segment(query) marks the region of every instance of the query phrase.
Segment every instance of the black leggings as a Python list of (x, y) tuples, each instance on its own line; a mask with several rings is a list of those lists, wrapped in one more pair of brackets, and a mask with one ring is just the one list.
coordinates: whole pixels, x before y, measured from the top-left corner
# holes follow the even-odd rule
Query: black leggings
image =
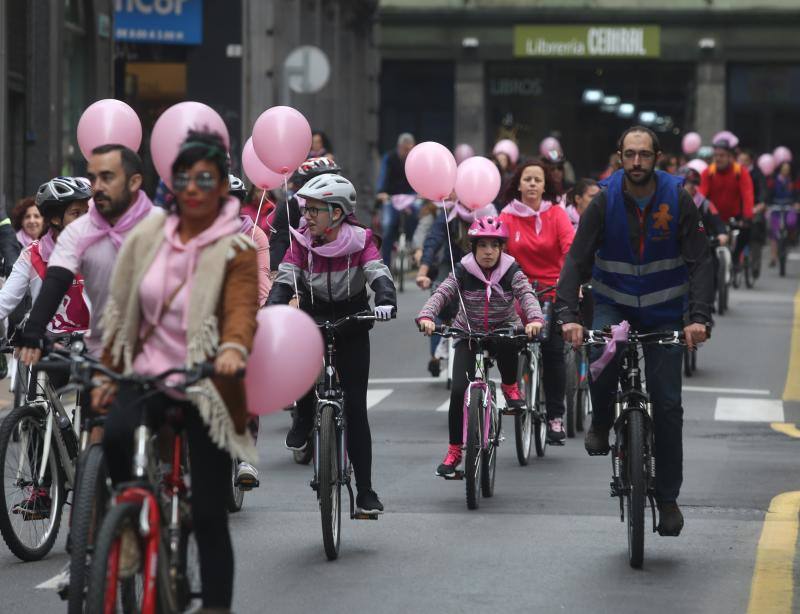
[[(336, 358), (336, 367), (344, 394), (347, 425), (347, 450), (352, 463), (358, 492), (372, 489), (371, 478), (372, 450), (371, 437), (367, 411), (367, 393), (370, 359), (370, 351), (369, 330), (356, 330), (343, 335), (338, 335), (335, 340)], [(297, 403), (297, 414), (302, 423), (310, 427), (313, 420), (315, 401), (315, 395), (313, 389)]]
[[(231, 459), (228, 453), (215, 445), (210, 439), (207, 428), (194, 407), (183, 409), (185, 434), (190, 453), (191, 503), (193, 526), (199, 552), (203, 606), (207, 608), (230, 608), (233, 590), (234, 560), (228, 524), (225, 491), (230, 488), (231, 472)], [(133, 455), (133, 438), (135, 429), (141, 424), (141, 414), (144, 406), (138, 401), (142, 392), (134, 385), (122, 385), (106, 420), (103, 447), (110, 475), (114, 484), (130, 480)], [(159, 395), (146, 400), (152, 415), (158, 415), (175, 404), (165, 396)], [(161, 420), (157, 420), (154, 429)]]
[(549, 338), (541, 344), (543, 381), (548, 421), (557, 418), (563, 418), (565, 410), (566, 373), (565, 362), (565, 350), (563, 338), (560, 329), (551, 321)]
[[(463, 441), (463, 407), (464, 397), (468, 384), (468, 380), (474, 377), (475, 365), (475, 352), (469, 348), (469, 343), (462, 340), (455, 344), (449, 412), (449, 431), (450, 445), (461, 445)], [(492, 354), (496, 359), (497, 365), (501, 375), (501, 381), (505, 384), (510, 385), (516, 383), (519, 350), (518, 345), (511, 341), (499, 341), (492, 344), (490, 348)]]

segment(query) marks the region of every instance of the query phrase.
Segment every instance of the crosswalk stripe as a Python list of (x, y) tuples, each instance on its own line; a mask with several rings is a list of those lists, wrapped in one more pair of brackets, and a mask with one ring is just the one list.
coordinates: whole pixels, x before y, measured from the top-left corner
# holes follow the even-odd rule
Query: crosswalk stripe
[(449, 407), (450, 403), (449, 399), (447, 399), (440, 405), (436, 408), (436, 412), (445, 412), (449, 411)]
[(714, 419), (718, 421), (759, 422), (784, 422), (784, 412), (783, 401), (770, 399), (747, 399), (732, 397), (718, 397), (715, 409)]
[(367, 407), (368, 409), (379, 403), (387, 397), (393, 392), (393, 389), (382, 389), (368, 389), (367, 394)]
[(761, 389), (735, 388), (698, 386), (683, 385), (682, 390), (686, 392), (696, 392), (720, 394), (737, 394), (757, 396), (770, 396), (771, 390)]

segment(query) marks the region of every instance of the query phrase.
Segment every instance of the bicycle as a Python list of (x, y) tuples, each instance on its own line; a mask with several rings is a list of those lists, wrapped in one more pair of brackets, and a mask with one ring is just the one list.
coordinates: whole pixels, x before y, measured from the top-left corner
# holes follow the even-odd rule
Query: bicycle
[[(735, 263), (733, 269), (732, 284), (735, 289), (741, 288), (742, 280), (748, 289), (753, 289), (757, 275), (754, 272), (756, 269), (760, 271), (760, 251), (751, 253), (751, 247), (746, 245), (740, 255), (739, 262)], [(731, 231), (731, 242), (732, 246), (731, 253), (735, 253), (735, 247), (740, 237), (741, 229), (744, 228), (744, 224), (732, 217), (729, 223)]]
[[(651, 507), (653, 523), (653, 532), (657, 532), (656, 507), (654, 499), (656, 470), (654, 452), (653, 415), (652, 405), (643, 385), (642, 371), (639, 366), (641, 357), (640, 346), (651, 344), (685, 346), (683, 331), (670, 331), (642, 333), (631, 330), (623, 343), (622, 359), (614, 408), (614, 442), (611, 447), (612, 479), (610, 486), (610, 496), (619, 498), (621, 523), (627, 521), (628, 556), (630, 567), (641, 568), (644, 556), (644, 537), (645, 509), (648, 500)], [(608, 330), (584, 330), (584, 346), (604, 346), (613, 334)]]
[(498, 406), (495, 382), (489, 379), (489, 372), (494, 362), (485, 343), (500, 340), (529, 340), (521, 328), (498, 329), (489, 333), (484, 333), (445, 326), (437, 326), (433, 333), (441, 337), (467, 341), (474, 350), (475, 361), (474, 376), (468, 383), (464, 397), (463, 429), (464, 469), (445, 479), (465, 480), (467, 509), (478, 509), (480, 496), (488, 498), (493, 496), (495, 483), (497, 450), (502, 440), (502, 415), (516, 415), (516, 411), (506, 408), (501, 411)]
[[(0, 513), (0, 533), (11, 551), (23, 561), (41, 560), (52, 549), (60, 529), (63, 507), (69, 492), (74, 490), (76, 479), (76, 465), (82, 435), (80, 427), (82, 423), (80, 403), (76, 403), (71, 415), (62, 402), (59, 391), (54, 389), (46, 372), (40, 368), (33, 370), (30, 385), (23, 404), (11, 410), (0, 426), (0, 461), (3, 467), (3, 478), (0, 482), (0, 499), (3, 503)], [(80, 344), (80, 352), (83, 348), (79, 333), (53, 337), (50, 343)], [(5, 346), (0, 348), (0, 352), (9, 353), (16, 348)]]
[(397, 292), (404, 292), (404, 287), (405, 275), (408, 270), (408, 265), (412, 258), (410, 237), (408, 237), (406, 229), (409, 221), (409, 216), (416, 215), (414, 208), (419, 198), (414, 194), (397, 194), (390, 197), (390, 203), (400, 214), (398, 222), (398, 234), (393, 253), (391, 270), (394, 278), (397, 282)]
[(768, 207), (768, 215), (771, 223), (772, 215), (777, 213), (779, 217), (779, 222), (778, 235), (776, 240), (777, 246), (777, 259), (780, 277), (785, 277), (786, 273), (786, 266), (789, 248), (789, 234), (787, 222), (787, 214), (795, 208), (790, 204), (776, 204)]
[[(577, 432), (582, 432), (585, 425), (590, 423), (591, 403), (588, 381), (589, 365), (587, 351), (582, 347), (574, 349), (569, 344), (565, 344), (565, 371), (566, 375), (565, 388), (565, 412), (564, 417), (567, 437), (574, 438)], [(591, 292), (591, 284), (584, 284), (582, 288), (584, 292)]]
[[(86, 602), (87, 611), (96, 612), (131, 611), (153, 614), (157, 612), (181, 612), (200, 596), (199, 563), (197, 547), (192, 531), (189, 491), (185, 478), (191, 457), (182, 430), (182, 411), (188, 400), (187, 393), (193, 385), (214, 373), (214, 363), (204, 363), (188, 368), (172, 368), (156, 376), (130, 375), (123, 376), (100, 365), (95, 366), (95, 370), (117, 382), (129, 382), (141, 389), (140, 400), (163, 393), (175, 404), (164, 413), (167, 424), (172, 427), (171, 470), (161, 475), (152, 424), (153, 413), (145, 403), (140, 424), (134, 433), (133, 481), (119, 484), (113, 498), (114, 503), (102, 522), (97, 538), (90, 573)], [(138, 536), (142, 563), (135, 576), (120, 578), (119, 569), (123, 534), (130, 529)], [(170, 378), (177, 375), (185, 376), (179, 383)]]
[(728, 309), (730, 286), (733, 278), (732, 269), (732, 257), (730, 249), (725, 245), (720, 245), (719, 240), (715, 237), (711, 237), (709, 240), (711, 247), (715, 250), (716, 260), (715, 280), (716, 286), (716, 311), (718, 315), (722, 316)]
[(316, 493), (320, 510), (324, 551), (329, 560), (335, 560), (339, 555), (341, 540), (341, 490), (343, 486), (347, 489), (350, 505), (350, 519), (366, 519), (376, 520), (379, 514), (368, 514), (356, 508), (351, 482), (352, 469), (347, 452), (347, 430), (344, 393), (339, 381), (336, 366), (335, 333), (348, 323), (378, 320), (370, 311), (342, 317), (334, 322), (326, 321), (318, 325), (323, 335), (325, 346), (323, 369), (315, 390), (317, 399), (311, 437), (313, 442), (313, 475), (310, 486)]

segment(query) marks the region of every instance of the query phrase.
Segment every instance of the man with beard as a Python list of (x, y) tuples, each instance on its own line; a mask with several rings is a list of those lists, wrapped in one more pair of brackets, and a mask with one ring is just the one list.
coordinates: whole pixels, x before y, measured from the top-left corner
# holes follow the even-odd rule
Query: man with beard
[[(682, 187), (683, 179), (654, 169), (662, 152), (657, 137), (648, 127), (636, 126), (624, 131), (617, 144), (622, 167), (601, 184), (604, 188), (593, 200), (585, 211), (561, 272), (555, 311), (565, 340), (577, 348), (583, 343), (583, 329), (579, 322), (578, 292), (580, 285), (591, 280), (596, 304), (592, 328), (599, 329), (628, 320), (632, 330), (643, 332), (684, 329), (688, 347), (704, 341), (711, 321), (710, 309), (713, 298), (713, 275), (707, 238), (698, 210), (691, 197)], [(683, 527), (683, 518), (677, 503), (682, 480), (682, 421), (681, 384), (683, 351), (681, 347), (652, 345), (645, 348), (645, 371), (648, 391), (653, 404), (654, 432), (657, 461), (656, 496), (660, 515), (658, 530), (661, 535), (678, 535)], [(618, 381), (620, 364), (618, 355), (591, 382), (593, 410), (592, 424), (585, 437), (585, 446), (589, 455), (604, 455), (609, 453), (609, 431), (613, 421), (612, 408)], [(600, 353), (597, 348), (590, 360), (595, 361)]]
[(107, 298), (109, 283), (119, 248), (127, 234), (145, 217), (154, 211), (153, 204), (141, 188), (143, 168), (142, 161), (135, 152), (121, 145), (109, 144), (94, 149), (88, 163), (87, 175), (92, 184), (94, 196), (90, 204), (89, 212), (64, 229), (50, 258), (42, 288), (34, 305), (22, 336), (22, 362), (34, 365), (41, 357), (42, 341), (47, 323), (51, 320), (77, 273), (83, 275), (86, 292), (91, 302), (90, 334), (86, 337), (87, 349), (98, 358), (102, 347), (102, 332), (100, 324)]

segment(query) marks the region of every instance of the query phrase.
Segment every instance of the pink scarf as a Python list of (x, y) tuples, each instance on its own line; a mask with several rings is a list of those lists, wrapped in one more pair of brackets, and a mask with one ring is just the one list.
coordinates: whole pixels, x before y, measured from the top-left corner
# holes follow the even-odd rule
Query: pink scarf
[(541, 234), (542, 224), (541, 215), (551, 208), (552, 203), (548, 201), (542, 201), (537, 212), (515, 198), (503, 208), (502, 213), (506, 213), (520, 218), (535, 217), (535, 230), (537, 235)]
[[(164, 225), (164, 232), (166, 243), (172, 247), (166, 252), (162, 249), (151, 266), (163, 266), (164, 270), (168, 270), (167, 263), (170, 251), (181, 251), (189, 253), (189, 264), (184, 276), (187, 281), (187, 296), (191, 296), (191, 285), (196, 267), (203, 248), (225, 236), (238, 233), (242, 224), (239, 214), (240, 202), (234, 197), (229, 197), (212, 225), (186, 243), (181, 242), (178, 232), (180, 216), (176, 214), (167, 215)], [(161, 313), (165, 299), (175, 288), (166, 289), (166, 283), (155, 313)], [(188, 308), (183, 313), (183, 326), (188, 329)], [(164, 263), (160, 262), (161, 257), (165, 258)]]
[(20, 230), (16, 232), (16, 237), (19, 242), (23, 248), (28, 247), (32, 242), (36, 240), (28, 235), (24, 230), (20, 229)]
[(240, 233), (245, 234), (252, 231), (252, 230), (255, 225), (253, 221), (249, 216), (245, 215), (240, 215), (241, 225), (239, 231)]
[(627, 341), (630, 328), (629, 322), (625, 320), (618, 325), (611, 325), (612, 338), (608, 339), (600, 357), (590, 364), (590, 372), (593, 380), (595, 380), (616, 355), (616, 344)]
[(484, 283), (486, 288), (487, 302), (491, 297), (493, 288), (502, 293), (503, 291), (500, 281), (510, 268), (515, 262), (514, 258), (508, 254), (502, 253), (496, 266), (492, 269), (489, 277), (487, 278), (485, 272), (478, 264), (475, 259), (474, 255), (470, 253), (460, 260), (460, 262), (465, 270)]
[(44, 236), (39, 239), (38, 243), (40, 256), (44, 262), (48, 262), (55, 246), (55, 242), (51, 228)]
[(366, 229), (345, 222), (341, 224), (337, 238), (328, 243), (314, 245), (314, 239), (306, 226), (301, 223), (300, 229), (289, 228), (294, 238), (311, 253), (322, 257), (333, 258), (347, 256), (362, 250), (366, 244)]
[(448, 223), (452, 221), (457, 217), (467, 224), (471, 224), (475, 219), (491, 215), (496, 217), (497, 213), (496, 209), (492, 203), (478, 209), (474, 210), (469, 209), (463, 205), (458, 201), (444, 201), (445, 207), (450, 209), (447, 219)]
[(137, 198), (128, 208), (113, 226), (98, 212), (93, 199), (90, 201), (88, 214), (91, 222), (91, 227), (80, 239), (76, 250), (78, 258), (93, 244), (108, 236), (115, 247), (119, 248), (130, 230), (140, 221), (150, 213), (154, 206), (144, 191), (140, 189), (137, 193)]

